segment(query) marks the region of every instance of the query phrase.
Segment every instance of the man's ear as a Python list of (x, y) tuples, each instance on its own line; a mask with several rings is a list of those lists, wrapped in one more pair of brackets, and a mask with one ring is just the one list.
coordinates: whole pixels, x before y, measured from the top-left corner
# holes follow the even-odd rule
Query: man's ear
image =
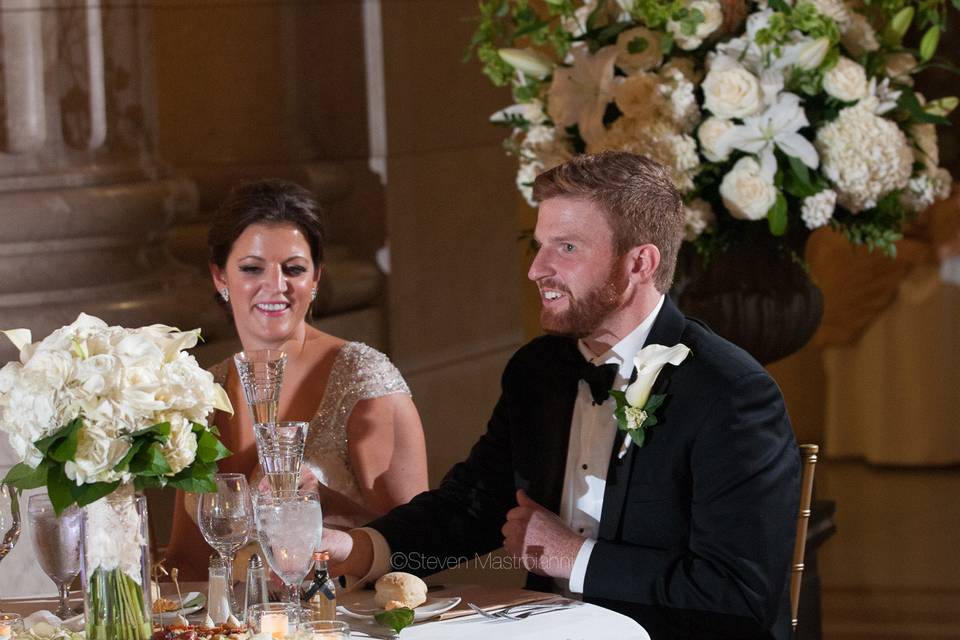
[(660, 263), (661, 256), (658, 248), (652, 244), (645, 244), (631, 248), (627, 253), (627, 263), (630, 278), (642, 283), (653, 282), (654, 276)]

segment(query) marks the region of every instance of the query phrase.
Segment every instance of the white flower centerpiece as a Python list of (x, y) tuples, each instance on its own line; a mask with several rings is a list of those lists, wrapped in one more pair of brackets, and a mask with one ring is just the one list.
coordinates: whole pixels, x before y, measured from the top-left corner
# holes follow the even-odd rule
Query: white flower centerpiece
[(229, 455), (214, 427), (205, 424), (213, 408), (233, 412), (225, 392), (185, 349), (195, 346), (200, 331), (182, 331), (159, 324), (132, 330), (111, 325), (82, 313), (74, 323), (55, 331), (40, 342), (32, 343), (28, 329), (3, 331), (19, 350), (19, 359), (0, 368), (0, 426), (22, 461), (11, 469), (3, 481), (21, 489), (45, 487), (57, 513), (74, 504), (84, 507), (84, 588), (88, 640), (148, 640), (151, 636), (148, 559), (144, 499), (133, 492), (144, 488), (170, 486), (189, 491), (214, 491), (217, 461)]
[[(938, 165), (936, 127), (958, 103), (955, 97), (928, 100), (913, 88), (912, 76), (932, 62), (945, 22), (945, 0), (910, 3), (898, 0), (545, 0), (481, 0), (480, 23), (471, 45), (494, 84), (511, 86), (517, 103), (494, 114), (492, 120), (513, 129), (506, 146), (519, 157), (518, 187), (532, 206), (532, 178), (578, 153), (623, 150), (645, 155), (667, 166), (686, 201), (687, 240), (705, 255), (760, 235), (787, 248), (787, 235), (805, 238), (811, 230), (828, 225), (843, 232), (850, 241), (893, 254), (902, 229), (912, 216), (948, 194), (952, 176)], [(905, 37), (912, 29), (920, 35), (918, 50), (904, 46)]]

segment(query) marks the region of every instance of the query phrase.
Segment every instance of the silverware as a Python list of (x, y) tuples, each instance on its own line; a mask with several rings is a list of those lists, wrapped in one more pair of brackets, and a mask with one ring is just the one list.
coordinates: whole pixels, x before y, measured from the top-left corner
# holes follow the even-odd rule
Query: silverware
[(504, 622), (502, 621), (512, 621), (520, 619), (502, 611), (494, 612), (486, 611), (477, 605), (468, 601), (467, 606), (476, 613), (487, 620)]

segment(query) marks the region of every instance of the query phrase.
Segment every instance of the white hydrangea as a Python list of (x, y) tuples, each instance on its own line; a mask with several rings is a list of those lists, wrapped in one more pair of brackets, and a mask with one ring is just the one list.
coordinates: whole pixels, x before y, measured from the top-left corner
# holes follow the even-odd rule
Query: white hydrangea
[(835, 210), (837, 199), (837, 193), (829, 188), (804, 199), (801, 208), (801, 217), (807, 228), (812, 230), (826, 225), (832, 217)]
[(659, 74), (663, 81), (658, 87), (659, 92), (665, 99), (666, 115), (685, 133), (691, 133), (700, 120), (701, 116), (695, 93), (695, 87), (693, 82), (689, 80), (681, 70), (675, 68)]
[(685, 3), (688, 10), (693, 11), (698, 11), (703, 15), (703, 20), (697, 24), (692, 34), (684, 34), (682, 27), (682, 23), (671, 20), (667, 22), (667, 30), (674, 38), (679, 48), (688, 51), (698, 48), (702, 44), (704, 39), (708, 37), (718, 29), (723, 23), (723, 10), (721, 4), (716, 0), (693, 0)]
[(853, 213), (874, 207), (879, 199), (891, 191), (904, 188), (911, 177), (913, 154), (906, 137), (896, 124), (873, 113), (875, 99), (868, 98), (853, 106), (843, 109), (837, 118), (820, 129), (815, 137), (822, 164), (822, 171), (837, 189), (839, 202)]
[(684, 208), (685, 220), (685, 239), (688, 241), (693, 241), (705, 231), (715, 221), (716, 217), (714, 212), (709, 202), (699, 198), (685, 204)]
[(922, 173), (910, 179), (904, 192), (902, 202), (910, 211), (919, 212), (924, 210), (935, 202), (949, 196), (952, 181), (952, 177), (946, 169), (938, 168), (931, 171)]
[(549, 126), (538, 127), (537, 136), (528, 135), (521, 146), (519, 167), (516, 179), (516, 185), (527, 203), (532, 207), (539, 206), (533, 197), (532, 184), (538, 175), (567, 161), (573, 157), (573, 151), (564, 137), (558, 137), (556, 128)]

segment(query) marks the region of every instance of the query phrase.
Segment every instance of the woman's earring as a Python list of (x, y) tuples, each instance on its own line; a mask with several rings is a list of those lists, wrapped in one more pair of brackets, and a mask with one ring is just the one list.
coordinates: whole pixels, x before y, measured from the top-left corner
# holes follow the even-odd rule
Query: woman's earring
[(220, 288), (219, 293), (222, 298), (224, 302), (229, 302), (229, 291), (227, 287), (225, 287), (221, 289)]
[(310, 297), (311, 301), (315, 301), (317, 294), (317, 288), (315, 287), (311, 289)]

